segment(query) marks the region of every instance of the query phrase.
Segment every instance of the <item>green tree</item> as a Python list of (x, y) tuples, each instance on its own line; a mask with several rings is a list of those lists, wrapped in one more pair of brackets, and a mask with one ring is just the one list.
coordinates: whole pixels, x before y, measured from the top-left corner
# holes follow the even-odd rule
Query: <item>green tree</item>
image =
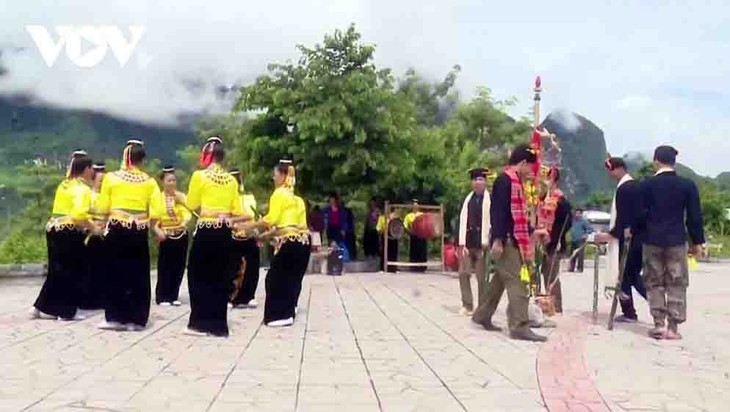
[(291, 156), (298, 165), (298, 183), (302, 192), (308, 195), (319, 195), (335, 189), (359, 199), (368, 196), (373, 191), (392, 189), (402, 184), (404, 175), (409, 176), (415, 172), (414, 164), (406, 154), (410, 148), (415, 116), (413, 105), (406, 99), (394, 93), (394, 79), (388, 69), (379, 70), (373, 62), (374, 46), (363, 44), (353, 25), (347, 31), (326, 35), (323, 42), (312, 47), (298, 46), (301, 56), (297, 63), (273, 64), (269, 66), (269, 74), (260, 77), (252, 84), (243, 87), (236, 111), (257, 113), (252, 120), (238, 130), (236, 144), (236, 163), (251, 162), (257, 169), (248, 169), (247, 181), (254, 181), (256, 186), (265, 187), (269, 185), (271, 167), (281, 158)]

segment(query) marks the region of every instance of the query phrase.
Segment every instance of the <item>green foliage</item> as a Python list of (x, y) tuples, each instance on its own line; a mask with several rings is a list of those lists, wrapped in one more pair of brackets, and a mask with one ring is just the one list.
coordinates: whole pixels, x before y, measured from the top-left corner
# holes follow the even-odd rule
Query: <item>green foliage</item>
[(600, 210), (605, 211), (610, 210), (613, 198), (613, 194), (606, 192), (593, 192), (583, 207), (587, 208)]

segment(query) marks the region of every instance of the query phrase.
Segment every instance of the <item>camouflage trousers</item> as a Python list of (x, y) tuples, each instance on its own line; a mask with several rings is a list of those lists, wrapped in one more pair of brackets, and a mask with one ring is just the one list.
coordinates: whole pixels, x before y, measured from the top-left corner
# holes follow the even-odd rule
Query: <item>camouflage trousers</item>
[(644, 279), (645, 281), (650, 309), (655, 325), (663, 326), (668, 317), (670, 323), (678, 324), (686, 321), (686, 291), (689, 281), (687, 258), (688, 249), (687, 245), (676, 247), (663, 248), (645, 244), (643, 248)]

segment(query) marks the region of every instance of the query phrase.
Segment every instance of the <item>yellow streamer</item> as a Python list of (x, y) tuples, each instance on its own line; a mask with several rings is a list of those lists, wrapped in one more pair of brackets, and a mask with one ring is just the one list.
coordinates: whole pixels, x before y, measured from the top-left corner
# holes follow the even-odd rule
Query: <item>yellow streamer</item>
[(530, 278), (530, 273), (526, 265), (522, 265), (520, 269), (520, 280), (525, 283), (530, 283), (531, 277)]
[(694, 256), (689, 256), (688, 259), (688, 266), (689, 270), (696, 270), (698, 265), (697, 260)]

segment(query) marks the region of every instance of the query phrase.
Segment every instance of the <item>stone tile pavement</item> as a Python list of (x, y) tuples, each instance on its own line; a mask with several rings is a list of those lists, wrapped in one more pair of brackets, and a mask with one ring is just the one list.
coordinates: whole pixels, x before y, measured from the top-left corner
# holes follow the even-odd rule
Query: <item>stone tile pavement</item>
[[(605, 331), (605, 315), (610, 301), (601, 298), (601, 325), (590, 324), (592, 275), (564, 274), (565, 315), (556, 319), (560, 327), (550, 332), (550, 341), (542, 345), (509, 340), (506, 333), (488, 333), (457, 314), (460, 305), (458, 280), (449, 275), (363, 274), (336, 277), (306, 276), (297, 323), (287, 330), (261, 327), (262, 309), (230, 311), (231, 335), (228, 339), (191, 337), (180, 334), (187, 321), (189, 307), (152, 307), (150, 325), (143, 332), (112, 332), (96, 330), (101, 314), (82, 322), (30, 321), (25, 314), (39, 289), (42, 278), (0, 279), (0, 411), (354, 411), (526, 411), (589, 410), (724, 411), (730, 403), (730, 348), (730, 310), (727, 306), (730, 286), (723, 281), (728, 267), (717, 265), (703, 266), (691, 277), (689, 319), (682, 342), (654, 342), (645, 336), (650, 324), (620, 325), (612, 332)], [(505, 326), (506, 296), (494, 322)], [(639, 313), (647, 313), (646, 303), (638, 301)], [(259, 289), (259, 302), (264, 302), (263, 282)]]

